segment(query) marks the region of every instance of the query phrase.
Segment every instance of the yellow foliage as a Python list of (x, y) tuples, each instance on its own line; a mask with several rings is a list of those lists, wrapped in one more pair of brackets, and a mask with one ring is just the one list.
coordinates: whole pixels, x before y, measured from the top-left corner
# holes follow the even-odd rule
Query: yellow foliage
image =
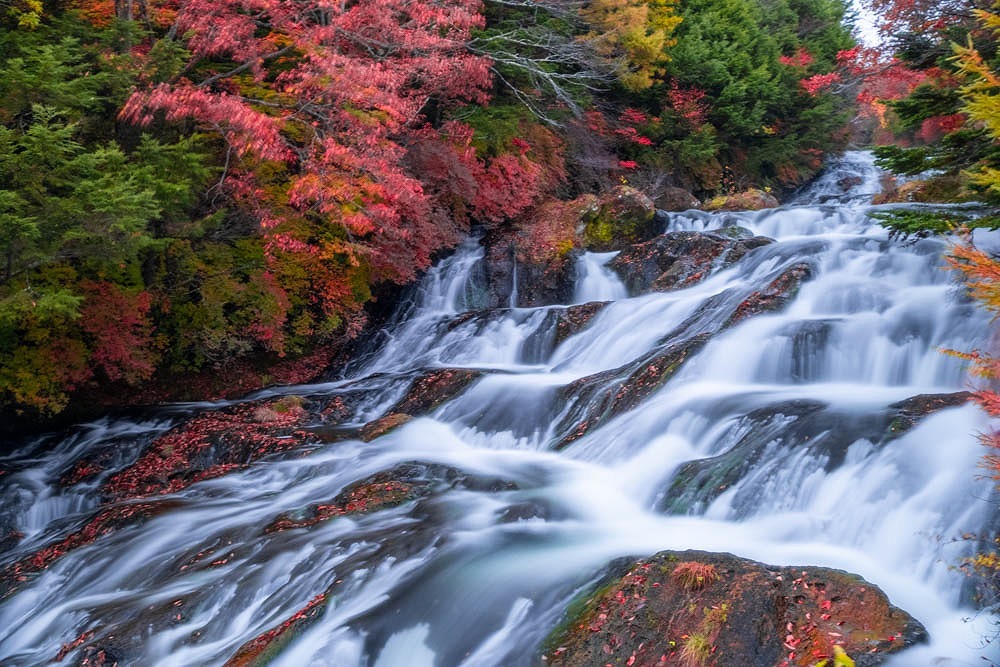
[(683, 19), (675, 13), (676, 0), (594, 0), (581, 9), (580, 14), (593, 30), (585, 37), (593, 43), (599, 55), (615, 63), (616, 73), (622, 85), (632, 91), (638, 91), (651, 87), (654, 77), (662, 73), (662, 65), (668, 58), (666, 50), (677, 42), (670, 36)]

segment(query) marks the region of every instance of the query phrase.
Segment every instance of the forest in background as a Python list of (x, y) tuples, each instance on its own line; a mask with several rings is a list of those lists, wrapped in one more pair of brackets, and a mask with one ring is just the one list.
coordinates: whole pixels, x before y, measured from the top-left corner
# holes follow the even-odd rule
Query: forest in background
[[(881, 155), (891, 168), (942, 169), (950, 197), (994, 197), (996, 129), (975, 102), (993, 95), (974, 86), (994, 86), (995, 33), (969, 2), (874, 2), (894, 38), (884, 51), (858, 46), (841, 0), (595, 0), (591, 2), (499, 0), (377, 0), (349, 3), (284, 0), (80, 0), (73, 2), (6, 0), (0, 4), (0, 402), (4, 415), (30, 420), (53, 415), (98, 391), (120, 395), (179, 373), (217, 370), (239, 359), (274, 361), (302, 356), (362, 332), (372, 299), (412, 280), (472, 228), (542, 230), (544, 204), (628, 183), (654, 197), (668, 187), (682, 187), (703, 198), (754, 187), (787, 193), (817, 174), (825, 154), (872, 140), (906, 145)], [(953, 44), (970, 44), (961, 59), (953, 59)], [(927, 220), (891, 223), (927, 227)]]

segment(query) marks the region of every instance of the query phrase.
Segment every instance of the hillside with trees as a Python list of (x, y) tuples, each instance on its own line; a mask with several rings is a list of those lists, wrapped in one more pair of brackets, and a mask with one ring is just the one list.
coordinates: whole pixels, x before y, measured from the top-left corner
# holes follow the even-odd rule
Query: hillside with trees
[(0, 39), (0, 251), (0, 397), (5, 415), (51, 416), (85, 393), (125, 394), (153, 379), (222, 368), (242, 358), (266, 364), (302, 356), (362, 332), (372, 296), (411, 281), (471, 229), (516, 225), (545, 203), (630, 182), (654, 197), (665, 186), (683, 186), (703, 197), (750, 187), (792, 189), (815, 174), (825, 153), (844, 146), (849, 106), (829, 86), (839, 55), (853, 47), (840, 0), (759, 2), (750, 0), (544, 2), (384, 1), (340, 5), (273, 0), (242, 2), (164, 0), (80, 1), (73, 3), (7, 2)]

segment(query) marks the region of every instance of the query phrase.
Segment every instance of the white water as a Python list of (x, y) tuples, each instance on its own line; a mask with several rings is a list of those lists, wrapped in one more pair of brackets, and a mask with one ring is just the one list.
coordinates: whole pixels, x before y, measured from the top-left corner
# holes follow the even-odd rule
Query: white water
[(578, 279), (574, 295), (574, 303), (578, 304), (594, 301), (612, 301), (624, 298), (628, 296), (625, 286), (614, 272), (605, 266), (618, 252), (599, 253), (585, 252), (578, 261)]
[[(869, 155), (853, 153), (795, 205), (756, 213), (674, 214), (670, 229), (710, 229), (732, 223), (777, 239), (690, 289), (627, 299), (600, 255), (583, 256), (575, 300), (614, 300), (584, 329), (552, 350), (536, 344), (556, 308), (513, 309), (448, 325), (475, 300), (474, 270), (483, 253), (473, 241), (429, 273), (410, 307), (347, 380), (286, 390), (309, 395), (364, 391), (354, 418), (360, 423), (382, 414), (404, 391), (413, 371), (424, 367), (459, 366), (492, 370), (462, 395), (372, 443), (334, 442), (304, 457), (276, 458), (182, 491), (168, 512), (73, 551), (0, 605), (0, 665), (43, 665), (83, 631), (95, 631), (88, 644), (115, 649), (124, 665), (221, 665), (244, 643), (280, 624), (322, 591), (333, 592), (321, 618), (281, 653), (275, 664), (395, 667), (535, 665), (537, 647), (574, 593), (614, 557), (688, 548), (727, 551), (773, 564), (828, 565), (862, 574), (928, 627), (931, 644), (902, 654), (895, 666), (979, 665), (986, 654), (976, 643), (986, 621), (963, 623), (962, 577), (950, 568), (969, 546), (951, 538), (981, 528), (990, 518), (990, 482), (977, 479), (978, 433), (988, 426), (985, 416), (972, 406), (939, 411), (899, 438), (882, 444), (861, 436), (830, 444), (894, 402), (919, 394), (962, 390), (968, 383), (964, 366), (939, 348), (971, 349), (986, 340), (990, 325), (941, 270), (942, 241), (896, 244), (865, 217), (867, 197), (878, 184)], [(783, 312), (756, 316), (714, 336), (659, 392), (558, 452), (552, 450), (568, 406), (557, 393), (574, 380), (637, 360), (671, 334), (682, 337), (718, 326), (741, 300), (794, 263), (809, 261), (815, 274)], [(165, 415), (143, 421), (101, 422), (45, 451), (41, 444), (1, 460), (16, 471), (0, 478), (5, 522), (26, 537), (2, 562), (12, 562), (59, 537), (98, 506), (93, 485), (62, 490), (56, 480), (86, 450), (114, 445), (126, 466), (146, 442), (173, 422)], [(516, 483), (451, 488), (414, 502), (287, 532), (264, 534), (263, 527), (280, 514), (332, 499), (344, 486), (402, 462), (444, 463), (470, 475)], [(665, 514), (671, 481), (684, 463), (722, 454), (759, 430), (769, 439), (750, 471), (719, 496), (691, 503), (686, 514)], [(832, 418), (801, 443), (780, 418), (763, 426), (747, 421), (748, 413), (793, 399), (821, 400)], [(209, 547), (232, 556), (219, 566), (181, 567)], [(845, 193), (836, 184), (847, 173), (861, 180)]]

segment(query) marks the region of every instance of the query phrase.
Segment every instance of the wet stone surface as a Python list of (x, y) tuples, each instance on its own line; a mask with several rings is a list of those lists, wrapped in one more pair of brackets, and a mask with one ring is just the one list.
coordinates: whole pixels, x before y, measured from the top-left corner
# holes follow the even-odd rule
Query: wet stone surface
[(775, 567), (721, 553), (667, 551), (617, 567), (589, 593), (579, 596), (564, 619), (546, 640), (543, 659), (547, 664), (580, 667), (615, 665), (654, 665), (780, 667), (811, 667), (844, 652), (860, 667), (879, 665), (891, 654), (927, 639), (925, 629), (907, 613), (891, 605), (881, 590), (857, 576), (842, 571), (816, 567)]

